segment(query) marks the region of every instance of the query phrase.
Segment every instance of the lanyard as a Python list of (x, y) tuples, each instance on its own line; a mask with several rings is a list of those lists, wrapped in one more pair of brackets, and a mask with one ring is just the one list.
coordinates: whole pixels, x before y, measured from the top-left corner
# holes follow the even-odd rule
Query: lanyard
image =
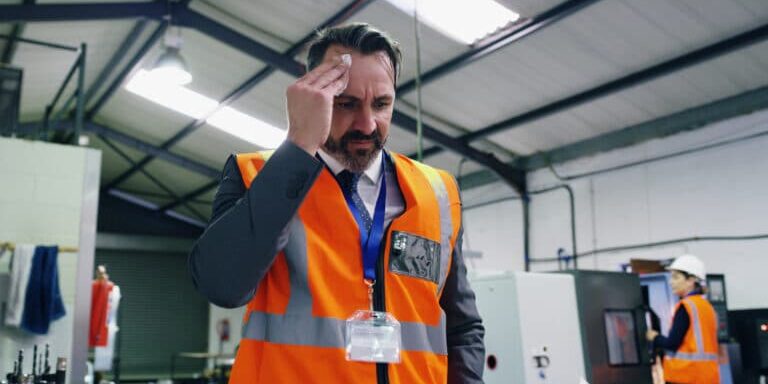
[(372, 284), (376, 278), (376, 262), (378, 259), (380, 245), (384, 235), (384, 222), (387, 188), (386, 190), (385, 163), (386, 154), (382, 158), (381, 186), (376, 202), (374, 215), (372, 225), (370, 231), (366, 231), (364, 223), (360, 212), (358, 208), (354, 203), (351, 195), (344, 191), (344, 196), (348, 206), (359, 227), (361, 248), (363, 256), (364, 279), (367, 280), (367, 284)]

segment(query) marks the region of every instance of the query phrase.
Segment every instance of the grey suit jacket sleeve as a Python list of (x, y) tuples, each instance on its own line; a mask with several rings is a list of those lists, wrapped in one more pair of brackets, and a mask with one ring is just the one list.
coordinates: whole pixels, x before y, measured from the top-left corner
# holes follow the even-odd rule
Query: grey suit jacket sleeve
[(321, 162), (290, 142), (286, 140), (275, 152), (252, 183), (250, 189), (246, 189), (234, 155), (229, 158), (224, 168), (219, 188), (214, 201), (212, 217), (207, 228), (194, 245), (189, 258), (189, 266), (193, 282), (199, 291), (212, 303), (225, 308), (232, 308), (244, 305), (251, 299), (259, 283), (271, 266), (277, 254), (287, 240), (287, 225), (294, 216), (323, 167)]
[(485, 363), (484, 332), (484, 327), (475, 303), (475, 295), (467, 279), (467, 272), (461, 249), (462, 247), (463, 229), (459, 231), (458, 239), (454, 248), (453, 259), (440, 301), (441, 306), (446, 314), (448, 357), (448, 384), (474, 384), (483, 383), (482, 375)]

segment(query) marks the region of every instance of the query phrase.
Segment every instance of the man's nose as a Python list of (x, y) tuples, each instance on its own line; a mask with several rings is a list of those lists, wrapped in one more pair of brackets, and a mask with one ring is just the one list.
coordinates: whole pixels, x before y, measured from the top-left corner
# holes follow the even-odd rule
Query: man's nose
[(357, 114), (354, 128), (362, 133), (366, 135), (370, 135), (375, 131), (376, 127), (376, 122), (373, 114), (370, 108), (362, 108)]

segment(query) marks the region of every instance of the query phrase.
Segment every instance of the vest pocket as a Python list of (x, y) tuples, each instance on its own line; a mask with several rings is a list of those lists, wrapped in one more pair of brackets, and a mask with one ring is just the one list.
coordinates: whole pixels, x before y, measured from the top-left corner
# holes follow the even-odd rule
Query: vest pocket
[(391, 238), (389, 261), (389, 270), (396, 273), (430, 281), (437, 284), (439, 280), (440, 264), (440, 244), (429, 239), (412, 234), (400, 231), (393, 231)]

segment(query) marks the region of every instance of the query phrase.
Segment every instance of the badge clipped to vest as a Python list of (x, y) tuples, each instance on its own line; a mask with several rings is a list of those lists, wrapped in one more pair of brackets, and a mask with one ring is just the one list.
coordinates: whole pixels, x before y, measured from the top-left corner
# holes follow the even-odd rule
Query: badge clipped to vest
[(401, 329), (400, 324), (390, 313), (366, 310), (357, 310), (346, 322), (346, 359), (350, 361), (385, 363), (400, 363)]
[(370, 306), (369, 310), (357, 310), (346, 322), (345, 344), (346, 348), (346, 360), (353, 361), (384, 363), (399, 363), (401, 347), (401, 326), (394, 316), (388, 313), (374, 310), (373, 299), (373, 288), (376, 278), (376, 264), (379, 257), (380, 246), (384, 236), (384, 223), (386, 196), (385, 160), (386, 156), (382, 156), (381, 188), (375, 205), (374, 216), (367, 224), (363, 217), (368, 212), (362, 213), (365, 207), (355, 202), (359, 197), (349, 190), (342, 188), (348, 206), (357, 223), (360, 230), (360, 241), (363, 260), (363, 281), (367, 287)]

